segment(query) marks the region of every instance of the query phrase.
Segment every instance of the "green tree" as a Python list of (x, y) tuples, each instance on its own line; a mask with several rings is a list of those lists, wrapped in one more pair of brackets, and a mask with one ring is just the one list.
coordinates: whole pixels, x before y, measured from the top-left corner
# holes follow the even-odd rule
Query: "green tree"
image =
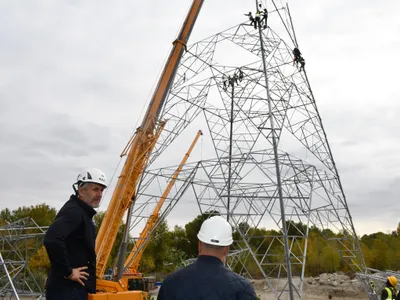
[(8, 222), (12, 222), (13, 220), (13, 216), (11, 212), (8, 208), (3, 209), (0, 213), (0, 218), (4, 223), (5, 225)]
[(189, 258), (197, 257), (198, 255), (198, 240), (197, 235), (200, 229), (203, 222), (210, 217), (215, 215), (219, 215), (220, 214), (216, 211), (212, 211), (212, 212), (201, 214), (203, 215), (198, 215), (194, 220), (190, 222), (185, 225), (186, 235), (189, 244), (188, 247), (186, 254)]
[(391, 265), (390, 269), (395, 270), (399, 270), (400, 268), (400, 236), (397, 236), (395, 240), (396, 244), (395, 245), (393, 249), (392, 247), (393, 253), (393, 255), (391, 259)]
[(176, 225), (173, 231), (169, 232), (168, 239), (170, 241), (170, 245), (171, 247), (179, 250), (186, 254), (187, 253), (189, 252), (190, 248), (190, 244), (187, 238), (185, 229), (181, 227)]
[(165, 269), (165, 263), (168, 263), (168, 252), (171, 242), (172, 241), (168, 241), (168, 226), (166, 221), (162, 221), (155, 230), (151, 239), (144, 252), (140, 263), (139, 268), (141, 272), (150, 272), (161, 271)]
[(332, 273), (337, 271), (338, 269), (339, 271), (341, 257), (337, 251), (336, 251), (332, 246), (328, 245), (322, 249), (321, 259), (322, 267), (322, 271)]
[(365, 243), (361, 241), (360, 243), (362, 252), (366, 266), (372, 266), (373, 258), (373, 254), (372, 252)]
[(31, 270), (35, 270), (37, 272), (42, 272), (46, 274), (48, 273), (50, 266), (50, 262), (46, 251), (44, 246), (41, 246), (35, 254), (31, 259), (28, 264), (28, 266)]
[(286, 221), (286, 225), (287, 231), (289, 236), (295, 236), (304, 235), (306, 234), (307, 226), (301, 223), (302, 222), (297, 223), (293, 221)]
[(318, 247), (318, 235), (314, 232), (310, 232), (308, 240), (307, 254), (306, 261), (306, 271), (308, 275), (315, 276), (321, 273), (321, 267), (319, 254)]
[[(183, 227), (177, 226), (170, 230), (166, 221), (161, 222), (155, 231), (144, 253), (140, 263), (140, 271), (145, 273), (159, 271), (170, 272), (181, 266), (182, 262), (188, 258), (197, 257), (198, 240), (197, 235), (203, 221), (213, 215), (218, 215), (216, 211), (199, 215)], [(346, 237), (349, 233), (345, 231), (339, 233), (313, 226), (309, 230), (309, 235), (307, 249), (307, 256), (306, 275), (316, 276), (324, 272), (350, 271), (336, 250), (328, 243), (327, 238), (332, 241), (338, 238)], [(360, 243), (365, 262), (368, 267), (384, 270), (389, 269), (400, 270), (400, 222), (396, 229), (388, 233), (378, 232), (362, 236)], [(270, 230), (262, 228), (255, 228), (246, 223), (241, 223), (238, 227), (250, 237), (248, 241), (251, 247), (259, 253), (268, 252), (268, 256), (263, 260), (265, 264), (284, 261), (284, 249), (281, 238), (281, 233), (275, 230)], [(0, 211), (0, 226), (30, 216), (39, 226), (47, 226), (52, 223), (56, 215), (57, 210), (44, 203), (33, 206), (23, 206), (13, 210), (6, 208)], [(48, 272), (49, 264), (46, 250), (42, 246), (29, 263), (29, 267), (32, 272), (43, 276)], [(120, 226), (107, 266), (112, 266), (116, 258), (125, 228), (125, 223)], [(298, 236), (304, 234), (307, 228), (304, 224), (287, 221), (288, 236)], [(243, 260), (244, 266), (255, 278), (262, 276), (257, 265), (252, 257), (248, 255), (248, 258)], [(94, 216), (96, 235), (104, 218), (104, 212), (100, 212)], [(238, 231), (234, 231), (234, 239), (240, 244), (242, 248), (246, 246)], [(293, 250), (295, 255), (302, 255), (301, 250), (304, 246), (305, 240), (302, 240), (298, 250), (295, 246)], [(352, 247), (353, 245), (350, 240), (342, 240), (343, 247)], [(244, 267), (238, 264), (236, 271), (240, 271)], [(128, 247), (129, 252), (133, 247)], [(276, 274), (270, 273), (271, 277)]]
[(372, 262), (372, 266), (370, 266), (376, 269), (383, 270), (384, 270), (388, 269), (389, 265), (389, 248), (387, 244), (383, 241), (379, 239), (375, 239), (373, 243), (372, 258), (373, 256)]
[(47, 226), (51, 224), (55, 218), (56, 214), (56, 209), (52, 208), (48, 205), (44, 203), (34, 206), (26, 207), (24, 206), (17, 209), (17, 210), (13, 211), (13, 216), (15, 220), (21, 219), (26, 217), (30, 217), (31, 218), (40, 226)]
[(54, 221), (56, 214), (56, 209), (44, 203), (33, 206), (23, 206), (16, 209), (11, 212), (8, 208), (3, 209), (0, 213), (0, 219), (7, 222), (14, 222), (23, 218), (29, 217), (33, 219), (39, 226), (48, 226)]

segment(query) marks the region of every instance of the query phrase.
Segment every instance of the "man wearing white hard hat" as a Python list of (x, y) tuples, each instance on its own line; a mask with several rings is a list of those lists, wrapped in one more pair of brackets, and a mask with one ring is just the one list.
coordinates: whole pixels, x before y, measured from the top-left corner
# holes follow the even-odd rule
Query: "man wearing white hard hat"
[(253, 287), (248, 280), (226, 268), (224, 265), (226, 257), (229, 251), (229, 246), (233, 243), (232, 234), (232, 229), (229, 223), (221, 216), (214, 216), (204, 221), (197, 236), (199, 240), (198, 247), (199, 255), (196, 262), (167, 276), (161, 286), (157, 300), (197, 300), (201, 299), (214, 300), (256, 300), (257, 298)]
[(98, 208), (103, 195), (103, 191), (107, 187), (105, 174), (99, 170), (94, 168), (90, 168), (80, 173), (72, 186), (75, 192), (59, 211), (54, 221), (49, 227), (44, 238), (44, 243), (51, 265), (50, 273), (46, 282), (46, 300), (69, 300), (73, 299), (80, 300), (88, 300), (88, 293), (96, 293), (96, 264), (95, 241), (95, 230), (92, 218), (96, 213), (94, 208)]

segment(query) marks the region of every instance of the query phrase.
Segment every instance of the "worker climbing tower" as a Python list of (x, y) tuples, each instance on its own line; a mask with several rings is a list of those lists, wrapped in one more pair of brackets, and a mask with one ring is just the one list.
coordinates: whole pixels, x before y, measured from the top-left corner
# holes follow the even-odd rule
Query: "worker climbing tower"
[(177, 166), (159, 167), (166, 161), (173, 161), (175, 151), (180, 150), (183, 139), (199, 129), (203, 131), (203, 149), (201, 157), (192, 156), (190, 162), (185, 164), (159, 213), (158, 222), (166, 217), (179, 201), (195, 200), (194, 210), (197, 206), (200, 213), (217, 212), (228, 219), (234, 229), (235, 237), (228, 263), (233, 270), (248, 277), (263, 276), (274, 299), (302, 299), (303, 282), (305, 273), (307, 248), (314, 234), (321, 234), (340, 259), (339, 264), (354, 272), (367, 272), (338, 171), (307, 75), (306, 56), (292, 49), (302, 49), (297, 41), (289, 7), (273, 0), (258, 2), (248, 1), (251, 15), (246, 12), (236, 12), (239, 24), (186, 47), (165, 102), (161, 108), (159, 121), (166, 121), (140, 183), (135, 204), (131, 211), (133, 221), (131, 226), (136, 226), (149, 206), (157, 202), (176, 170)]

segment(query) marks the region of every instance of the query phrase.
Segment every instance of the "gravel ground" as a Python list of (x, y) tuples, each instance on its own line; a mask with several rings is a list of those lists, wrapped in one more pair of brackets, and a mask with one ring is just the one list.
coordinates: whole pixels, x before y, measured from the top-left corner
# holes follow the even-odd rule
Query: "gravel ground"
[[(338, 300), (363, 299), (369, 299), (367, 295), (358, 281), (350, 279), (348, 276), (334, 273), (335, 274), (322, 274), (317, 277), (309, 277), (305, 279), (303, 287), (303, 299), (308, 300), (327, 300), (331, 299)], [(251, 280), (258, 296), (260, 296), (261, 300), (269, 300), (276, 299), (274, 295), (269, 288), (265, 280)], [(285, 283), (276, 280), (272, 280), (272, 284), (276, 287)], [(150, 292), (150, 295), (157, 297), (158, 289)], [(21, 300), (34, 299), (29, 297), (20, 297)], [(295, 283), (300, 279), (294, 278)]]
[[(322, 274), (318, 277), (312, 278), (313, 277), (306, 278), (303, 287), (303, 295), (302, 299), (309, 300), (327, 300), (331, 299), (336, 300), (365, 299), (369, 299), (367, 295), (360, 284), (357, 280), (351, 280), (348, 276), (336, 274)], [(260, 297), (261, 300), (269, 300), (276, 299), (274, 295), (270, 290), (264, 280), (251, 280), (256, 292)], [(272, 280), (272, 285), (277, 286), (284, 283), (280, 283), (276, 280)], [(150, 294), (156, 297), (159, 290), (153, 290)], [(295, 281), (300, 279), (294, 278)]]

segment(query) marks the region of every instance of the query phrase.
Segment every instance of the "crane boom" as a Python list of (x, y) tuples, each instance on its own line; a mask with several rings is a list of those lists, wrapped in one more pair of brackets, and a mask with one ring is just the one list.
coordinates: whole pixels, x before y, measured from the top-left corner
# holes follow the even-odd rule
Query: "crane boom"
[(190, 155), (199, 138), (202, 134), (202, 130), (199, 130), (191, 145), (187, 151), (179, 166), (175, 171), (165, 190), (162, 195), (140, 235), (138, 240), (129, 255), (126, 260), (124, 270), (128, 269), (130, 273), (137, 273), (140, 261), (144, 251), (146, 247), (150, 240), (150, 236), (154, 229), (157, 224), (159, 217), (159, 212), (170, 192), (175, 183), (178, 176)]
[(164, 123), (160, 124), (159, 115), (164, 103), (177, 70), (180, 60), (204, 1), (205, 0), (194, 0), (178, 37), (174, 42), (169, 58), (165, 66), (145, 116), (140, 126), (137, 130), (130, 146), (125, 163), (120, 175), (96, 239), (96, 251), (97, 255), (96, 278), (101, 279), (104, 275), (108, 260), (111, 251), (124, 214), (131, 205), (136, 192), (136, 186), (146, 166), (147, 162), (164, 125)]

